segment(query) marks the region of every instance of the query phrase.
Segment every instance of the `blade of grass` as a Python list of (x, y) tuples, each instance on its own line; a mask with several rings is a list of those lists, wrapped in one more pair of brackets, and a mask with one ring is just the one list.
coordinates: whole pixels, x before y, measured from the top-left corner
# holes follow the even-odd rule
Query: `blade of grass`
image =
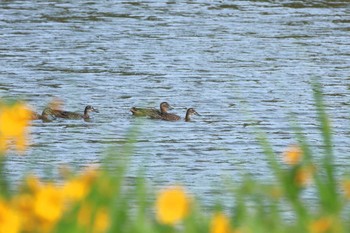
[(9, 189), (9, 185), (8, 181), (7, 176), (5, 173), (5, 168), (6, 156), (4, 154), (0, 154), (0, 196), (7, 198), (10, 196)]
[(334, 158), (332, 140), (332, 133), (330, 125), (328, 116), (325, 110), (325, 104), (323, 98), (323, 94), (321, 84), (315, 80), (313, 80), (313, 91), (315, 102), (316, 109), (318, 120), (320, 123), (320, 127), (321, 133), (323, 140), (324, 151), (323, 164), (323, 168), (325, 169), (326, 177), (326, 184), (329, 197), (327, 201), (329, 211), (333, 211), (335, 214), (341, 207), (339, 200), (338, 189), (336, 180), (336, 176), (334, 173)]

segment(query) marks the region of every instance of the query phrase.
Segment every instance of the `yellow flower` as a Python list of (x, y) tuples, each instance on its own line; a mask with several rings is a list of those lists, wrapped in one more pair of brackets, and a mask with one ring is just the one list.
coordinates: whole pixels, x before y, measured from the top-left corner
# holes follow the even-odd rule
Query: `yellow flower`
[(19, 151), (23, 152), (26, 148), (27, 139), (26, 130), (30, 123), (31, 113), (24, 103), (19, 102), (11, 106), (0, 103), (0, 149), (2, 153), (6, 151), (7, 142), (13, 140), (15, 141), (16, 149)]
[(16, 233), (20, 231), (20, 219), (17, 212), (4, 202), (5, 201), (0, 200), (0, 233)]
[(285, 152), (283, 154), (283, 159), (285, 163), (292, 166), (298, 164), (301, 160), (303, 155), (301, 150), (299, 146), (295, 145), (291, 145), (293, 146), (289, 146)]
[(179, 186), (170, 187), (161, 191), (157, 197), (156, 206), (156, 215), (157, 219), (160, 223), (167, 224), (171, 225), (176, 223), (185, 218), (189, 211), (190, 199), (185, 192), (183, 187)]
[(58, 110), (62, 110), (62, 109), (64, 102), (60, 99), (56, 97), (54, 97), (48, 104), (47, 106), (52, 109)]
[(41, 184), (39, 180), (36, 176), (32, 175), (28, 175), (25, 179), (25, 186), (30, 192), (34, 193), (38, 191), (41, 187)]
[(83, 204), (82, 204), (79, 210), (77, 218), (79, 225), (85, 228), (89, 227), (91, 222), (92, 209), (90, 205), (86, 203), (85, 203)]
[(350, 179), (347, 179), (343, 181), (342, 184), (343, 189), (345, 197), (348, 199), (350, 199)]
[(107, 228), (108, 229), (110, 222), (109, 223), (109, 218), (108, 213), (106, 209), (99, 209), (96, 214), (94, 220), (93, 231), (91, 232), (95, 233), (106, 232)]
[(210, 229), (210, 233), (229, 233), (233, 232), (231, 228), (230, 221), (228, 217), (224, 214), (221, 212), (219, 212), (214, 215), (211, 221)]
[(323, 217), (319, 219), (312, 222), (309, 228), (310, 232), (311, 233), (323, 233), (327, 232), (331, 229), (332, 225), (332, 219), (328, 217)]
[(314, 168), (311, 166), (303, 166), (305, 167), (300, 167), (296, 172), (294, 179), (295, 182), (297, 186), (303, 187), (309, 184), (311, 181), (312, 176), (314, 172)]
[(22, 195), (15, 196), (12, 201), (13, 205), (16, 209), (20, 215), (21, 224), (22, 228), (25, 232), (33, 232), (36, 226), (35, 220), (33, 212), (33, 196), (28, 194), (20, 194)]
[(65, 196), (66, 197), (74, 201), (78, 201), (84, 198), (88, 193), (92, 184), (96, 179), (98, 175), (96, 170), (89, 168), (80, 176), (76, 178), (73, 178), (65, 183), (63, 187), (63, 192)]
[(49, 184), (40, 188), (35, 195), (34, 202), (34, 211), (36, 215), (37, 216), (42, 220), (51, 224), (55, 223), (61, 216), (63, 212), (64, 208), (64, 199), (62, 193), (62, 191), (58, 188), (50, 184)]
[(64, 196), (74, 201), (77, 201), (82, 199), (86, 194), (88, 190), (88, 188), (81, 180), (77, 179), (73, 179), (66, 182), (63, 187), (63, 192)]
[(96, 180), (100, 174), (98, 172), (97, 168), (91, 167), (89, 168), (87, 168), (81, 176), (81, 180), (87, 185), (90, 186), (95, 180), (96, 182)]

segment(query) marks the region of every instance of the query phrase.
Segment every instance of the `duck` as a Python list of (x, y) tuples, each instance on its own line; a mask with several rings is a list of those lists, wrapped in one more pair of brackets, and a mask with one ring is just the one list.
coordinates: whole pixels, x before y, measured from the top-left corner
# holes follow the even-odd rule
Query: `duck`
[[(167, 121), (177, 121), (181, 120), (181, 117), (175, 114), (169, 113), (162, 113), (159, 119)], [(195, 109), (193, 108), (188, 108), (186, 112), (186, 114), (184, 120), (187, 122), (189, 122), (192, 115), (199, 115)]]
[(43, 120), (47, 121), (51, 121), (57, 118), (74, 119), (86, 119), (84, 120), (90, 119), (89, 113), (92, 112), (99, 112), (97, 109), (90, 105), (88, 105), (85, 107), (84, 114), (68, 111), (53, 109), (49, 107), (46, 107), (43, 111), (42, 116)]
[(57, 112), (62, 110), (57, 110), (53, 109), (50, 107), (45, 107), (42, 112), (41, 117), (42, 121), (45, 122), (50, 122), (56, 119), (56, 114), (59, 113)]
[(134, 116), (139, 116), (155, 118), (160, 118), (161, 114), (164, 114), (168, 112), (166, 111), (173, 109), (168, 102), (164, 102), (160, 103), (160, 110), (158, 110), (154, 108), (142, 108), (132, 107), (130, 110)]

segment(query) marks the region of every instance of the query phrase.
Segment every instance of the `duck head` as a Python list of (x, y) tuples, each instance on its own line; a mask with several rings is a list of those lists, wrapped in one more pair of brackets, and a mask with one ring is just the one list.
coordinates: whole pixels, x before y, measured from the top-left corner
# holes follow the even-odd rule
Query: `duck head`
[(197, 115), (200, 116), (200, 114), (198, 114), (198, 112), (193, 108), (189, 108), (186, 113), (185, 121), (190, 121), (190, 117), (193, 115)]
[(167, 102), (162, 102), (160, 105), (160, 109), (162, 113), (167, 112), (169, 110), (173, 109), (172, 105), (171, 107), (170, 104)]
[(99, 113), (98, 109), (97, 109), (90, 105), (86, 106), (84, 113), (86, 114), (90, 112), (95, 112)]
[(189, 108), (187, 111), (188, 114), (191, 115), (196, 115), (200, 116), (200, 114), (193, 108)]

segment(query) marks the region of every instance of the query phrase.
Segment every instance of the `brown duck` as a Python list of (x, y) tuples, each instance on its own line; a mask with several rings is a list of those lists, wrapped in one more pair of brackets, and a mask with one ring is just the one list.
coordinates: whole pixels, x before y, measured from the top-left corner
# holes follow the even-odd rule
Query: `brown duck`
[[(181, 120), (181, 117), (175, 114), (169, 113), (163, 113), (159, 116), (161, 117), (156, 119), (159, 119), (167, 121), (177, 121)], [(192, 119), (190, 119), (192, 115), (199, 115), (195, 110), (194, 108), (188, 108), (186, 112), (185, 119), (186, 122), (190, 121)]]
[(166, 114), (168, 110), (172, 109), (172, 107), (166, 102), (162, 102), (160, 105), (160, 110), (158, 110), (154, 108), (142, 108), (132, 107), (130, 110), (134, 116), (139, 116), (155, 118), (160, 119), (162, 114)]
[(47, 107), (43, 110), (42, 117), (44, 121), (51, 121), (57, 118), (72, 119), (90, 119), (89, 113), (92, 112), (99, 112), (97, 109), (90, 105), (89, 105), (85, 107), (84, 114), (68, 111), (53, 109), (49, 107)]

